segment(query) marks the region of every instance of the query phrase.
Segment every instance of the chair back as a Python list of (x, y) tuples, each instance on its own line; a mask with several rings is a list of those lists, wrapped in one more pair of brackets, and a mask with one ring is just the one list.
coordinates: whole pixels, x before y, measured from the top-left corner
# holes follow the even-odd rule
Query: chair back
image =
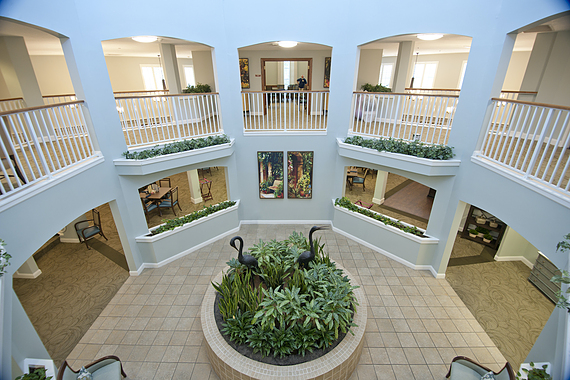
[(171, 200), (171, 204), (173, 205), (177, 203), (178, 201), (178, 186), (176, 186), (176, 187), (170, 190)]
[(92, 209), (92, 213), (93, 221), (94, 225), (100, 228), (101, 228), (101, 222), (100, 215), (97, 209)]
[(158, 181), (158, 185), (161, 187), (171, 187), (171, 179), (168, 177), (161, 179)]
[(364, 174), (363, 178), (366, 179), (367, 176), (370, 170), (371, 169), (366, 168)]

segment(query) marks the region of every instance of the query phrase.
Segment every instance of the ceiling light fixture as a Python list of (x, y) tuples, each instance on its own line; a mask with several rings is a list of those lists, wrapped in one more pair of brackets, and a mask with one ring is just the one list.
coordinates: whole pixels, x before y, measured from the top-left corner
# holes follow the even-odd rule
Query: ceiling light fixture
[(278, 44), (280, 47), (287, 48), (291, 48), (297, 46), (298, 42), (294, 41), (279, 41)]
[(428, 33), (426, 34), (417, 34), (417, 38), (423, 40), (430, 41), (439, 39), (443, 37), (443, 34), (437, 33)]
[(149, 43), (157, 41), (158, 37), (154, 36), (136, 36), (131, 38), (137, 42), (145, 43)]

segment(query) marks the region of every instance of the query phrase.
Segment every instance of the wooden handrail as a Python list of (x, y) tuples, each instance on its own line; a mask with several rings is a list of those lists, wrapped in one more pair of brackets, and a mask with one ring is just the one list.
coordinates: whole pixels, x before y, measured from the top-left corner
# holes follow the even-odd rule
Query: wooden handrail
[(23, 108), (9, 111), (0, 112), (0, 116), (7, 116), (13, 114), (32, 111), (36, 110), (45, 109), (63, 106), (67, 105), (80, 104), (85, 102), (82, 100), (77, 100), (75, 101), (62, 103), (52, 104), (51, 105), (39, 106)]
[(428, 89), (420, 88), (405, 88), (405, 90), (414, 90), (431, 91), (460, 91), (460, 89), (450, 89), (432, 88)]
[(500, 92), (505, 93), (509, 93), (526, 94), (537, 94), (537, 92), (535, 91), (523, 91), (507, 90), (503, 90)]
[(19, 100), (23, 100), (23, 98), (22, 97), (19, 97), (15, 98), (10, 98), (4, 99), (0, 99), (0, 101), (10, 101)]
[(72, 94), (68, 94), (52, 95), (45, 95), (41, 96), (44, 98), (55, 97), (65, 97), (69, 96), (69, 97), (73, 96), (77, 96), (74, 93)]
[(415, 96), (429, 96), (450, 97), (457, 98), (460, 96), (458, 95), (437, 94), (417, 94), (403, 93), (383, 92), (373, 92), (357, 91), (352, 92), (355, 94), (373, 94), (390, 95), (394, 95)]
[(115, 91), (112, 93), (117, 94), (134, 93), (140, 93), (157, 92), (167, 92), (170, 90), (137, 90), (135, 91)]
[(216, 95), (220, 94), (216, 92), (212, 92), (210, 93), (191, 93), (173, 94), (155, 95), (133, 96), (123, 96), (115, 97), (115, 99), (132, 99), (136, 98), (137, 99), (146, 98), (167, 97), (172, 97), (189, 96), (210, 95)]
[(541, 107), (552, 108), (570, 111), (570, 107), (568, 106), (555, 105), (551, 104), (539, 103), (524, 101), (513, 100), (509, 99), (499, 98), (493, 98), (490, 100), (501, 102), (506, 102), (518, 104), (529, 105)]

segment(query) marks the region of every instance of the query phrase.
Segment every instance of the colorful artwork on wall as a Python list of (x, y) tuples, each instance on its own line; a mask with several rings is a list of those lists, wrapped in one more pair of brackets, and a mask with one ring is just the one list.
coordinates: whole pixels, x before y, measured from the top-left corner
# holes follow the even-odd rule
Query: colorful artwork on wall
[(240, 58), (239, 61), (240, 66), (241, 88), (244, 89), (248, 89), (250, 88), (249, 75), (249, 59), (247, 58)]
[(329, 88), (330, 84), (330, 77), (331, 61), (331, 57), (325, 57), (324, 79), (324, 81), (323, 88)]
[(298, 152), (287, 152), (288, 187), (288, 198), (292, 198), (311, 199), (313, 189), (312, 185), (313, 161), (314, 151)]
[(280, 199), (284, 198), (284, 175), (283, 152), (257, 152), (259, 180), (259, 194), (261, 199)]

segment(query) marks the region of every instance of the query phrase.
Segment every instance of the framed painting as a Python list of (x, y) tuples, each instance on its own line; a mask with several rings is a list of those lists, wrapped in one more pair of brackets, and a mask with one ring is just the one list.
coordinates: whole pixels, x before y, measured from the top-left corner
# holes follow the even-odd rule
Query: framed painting
[(284, 154), (283, 152), (257, 152), (259, 180), (259, 195), (261, 199), (284, 199), (284, 166), (283, 162)]
[(330, 84), (330, 77), (331, 61), (331, 57), (325, 57), (324, 77), (324, 82), (323, 87), (325, 88), (329, 88)]
[(293, 151), (291, 152), (287, 152), (288, 187), (288, 198), (312, 199), (312, 189), (313, 161), (314, 151)]
[(249, 59), (247, 58), (240, 58), (239, 61), (240, 66), (241, 88), (244, 89), (248, 89), (250, 88), (249, 75)]

